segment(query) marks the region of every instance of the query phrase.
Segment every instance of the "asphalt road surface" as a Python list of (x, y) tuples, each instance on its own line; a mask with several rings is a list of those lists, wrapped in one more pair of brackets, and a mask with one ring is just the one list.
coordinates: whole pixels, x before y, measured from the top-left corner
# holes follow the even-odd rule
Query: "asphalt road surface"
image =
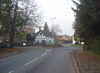
[(39, 47), (35, 47), (29, 46), (31, 47), (19, 47), (19, 48), (24, 50), (24, 53), (18, 55), (3, 59), (0, 60), (0, 73), (74, 73), (73, 66), (72, 68), (72, 63), (70, 58), (69, 53), (74, 50), (81, 49), (79, 48), (72, 47), (60, 48), (47, 48)]

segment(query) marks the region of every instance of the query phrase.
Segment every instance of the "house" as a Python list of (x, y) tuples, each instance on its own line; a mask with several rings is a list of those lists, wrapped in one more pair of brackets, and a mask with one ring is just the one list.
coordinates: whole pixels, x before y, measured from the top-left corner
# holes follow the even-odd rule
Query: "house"
[(65, 34), (66, 35), (58, 35), (55, 40), (56, 43), (61, 43), (59, 44), (64, 43), (70, 43), (71, 41), (71, 37), (70, 37)]
[(65, 34), (66, 35), (63, 35), (59, 36), (59, 40), (66, 40), (64, 41), (68, 40), (71, 40), (70, 37)]
[(84, 44), (84, 42), (80, 42), (80, 38), (77, 37), (77, 42), (74, 38), (74, 34), (72, 37), (72, 44)]
[(40, 29), (37, 33), (35, 37), (35, 42), (38, 43), (36, 42), (43, 44), (54, 44), (54, 38), (53, 38), (51, 33), (46, 31), (44, 31)]

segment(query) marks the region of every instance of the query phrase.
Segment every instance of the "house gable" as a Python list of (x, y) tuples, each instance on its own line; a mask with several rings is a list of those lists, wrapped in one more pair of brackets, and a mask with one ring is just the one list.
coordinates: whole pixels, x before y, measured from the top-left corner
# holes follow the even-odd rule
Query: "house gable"
[(40, 42), (41, 44), (44, 40), (46, 43), (50, 43), (51, 40), (52, 42), (52, 36), (50, 32), (46, 32), (46, 31), (39, 30), (39, 32), (37, 32), (35, 40), (35, 42)]

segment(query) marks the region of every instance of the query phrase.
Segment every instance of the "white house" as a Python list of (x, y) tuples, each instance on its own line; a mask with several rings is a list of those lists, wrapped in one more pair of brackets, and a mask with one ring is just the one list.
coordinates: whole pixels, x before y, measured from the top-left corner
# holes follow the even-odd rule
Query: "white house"
[(79, 41), (75, 41), (74, 36), (72, 36), (72, 44), (75, 44), (77, 42), (80, 44), (84, 44), (84, 42), (80, 42), (80, 39), (77, 40)]
[(72, 36), (72, 44), (75, 44), (77, 41), (74, 40), (74, 36)]
[(39, 29), (39, 33), (38, 31), (35, 37), (35, 42), (36, 42), (47, 44), (54, 44), (54, 38), (53, 38), (51, 33), (46, 31), (40, 30)]

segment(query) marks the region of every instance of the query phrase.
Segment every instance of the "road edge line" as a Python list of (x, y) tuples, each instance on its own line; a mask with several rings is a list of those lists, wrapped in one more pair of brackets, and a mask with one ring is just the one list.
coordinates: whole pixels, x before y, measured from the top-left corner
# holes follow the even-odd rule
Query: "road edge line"
[(71, 51), (70, 55), (72, 62), (72, 63), (74, 70), (75, 73), (80, 73), (79, 69), (74, 57), (73, 56), (72, 52)]

